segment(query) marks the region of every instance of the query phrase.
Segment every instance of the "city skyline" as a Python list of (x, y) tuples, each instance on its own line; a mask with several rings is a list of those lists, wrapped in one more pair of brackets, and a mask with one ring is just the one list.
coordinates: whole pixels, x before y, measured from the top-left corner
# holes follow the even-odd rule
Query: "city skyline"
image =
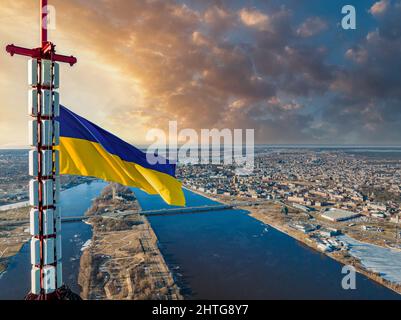
[[(169, 120), (177, 120), (180, 128), (230, 128), (255, 129), (256, 144), (370, 145), (398, 145), (401, 131), (401, 81), (397, 72), (400, 68), (401, 25), (397, 19), (401, 11), (401, 2), (393, 0), (369, 1), (336, 1), (322, 4), (318, 1), (199, 1), (195, 0), (179, 1), (84, 1), (75, 0), (67, 2), (55, 0), (50, 3), (56, 7), (56, 30), (50, 30), (50, 38), (56, 42), (60, 52), (68, 51), (78, 57), (78, 65), (63, 74), (62, 103), (131, 143), (142, 145), (146, 144), (144, 132), (153, 127), (166, 129)], [(26, 110), (26, 65), (18, 59), (11, 59), (4, 51), (0, 56), (0, 92), (4, 98), (0, 113), (0, 149), (27, 145)], [(0, 6), (0, 38), (2, 47), (9, 43), (31, 47), (39, 44), (37, 24), (38, 14), (36, 2), (14, 1)], [(354, 4), (357, 14), (357, 30), (343, 30), (341, 26), (341, 7), (346, 4)]]

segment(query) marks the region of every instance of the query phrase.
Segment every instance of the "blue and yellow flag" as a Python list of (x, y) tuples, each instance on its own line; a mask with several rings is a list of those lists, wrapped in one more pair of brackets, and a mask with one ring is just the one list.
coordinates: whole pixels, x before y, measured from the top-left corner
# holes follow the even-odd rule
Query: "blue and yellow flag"
[(147, 160), (146, 154), (133, 146), (127, 143), (110, 133), (66, 108), (61, 105), (59, 118), (60, 126), (60, 174), (67, 174), (96, 177), (108, 181), (119, 183), (128, 186), (137, 187), (150, 194), (159, 194), (169, 205), (185, 206), (185, 198), (182, 189), (182, 184), (175, 177), (175, 165), (166, 160), (166, 164), (150, 164)]

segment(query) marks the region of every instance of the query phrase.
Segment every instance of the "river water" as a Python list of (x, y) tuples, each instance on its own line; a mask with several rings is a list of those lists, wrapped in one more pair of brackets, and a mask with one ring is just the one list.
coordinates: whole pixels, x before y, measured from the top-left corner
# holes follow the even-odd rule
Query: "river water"
[[(192, 299), (365, 299), (400, 299), (399, 295), (359, 274), (356, 278), (357, 290), (346, 291), (341, 288), (342, 277), (340, 264), (324, 255), (306, 247), (290, 237), (248, 216), (246, 212), (238, 210), (227, 210), (205, 213), (168, 216), (151, 216), (149, 220), (159, 240), (160, 249), (173, 273), (185, 296)], [(64, 223), (62, 227), (64, 281), (76, 292), (80, 291), (77, 281), (82, 246), (92, 235), (90, 226), (82, 222)], [(6, 272), (0, 277), (0, 299), (22, 299), (29, 290), (30, 278), (29, 245), (25, 244), (17, 255), (13, 257)], [(106, 183), (93, 182), (75, 187), (62, 192), (61, 203), (63, 216), (80, 216), (90, 207), (92, 199), (99, 195)], [(151, 196), (137, 189), (134, 189), (143, 210), (157, 209), (169, 207), (157, 196)], [(186, 190), (187, 204), (193, 206), (217, 204), (211, 200)]]
[[(343, 277), (341, 264), (330, 258), (309, 248), (283, 233), (256, 220), (240, 209), (213, 212), (181, 215), (161, 216), (150, 216), (149, 220), (158, 238), (161, 251), (172, 272), (187, 298), (196, 299), (400, 299), (401, 296), (361, 275), (356, 275), (356, 290), (343, 290), (341, 284)], [(139, 190), (134, 189), (142, 208), (148, 210), (168, 207), (158, 196), (151, 196)], [(186, 190), (187, 206), (217, 204), (211, 200)]]
[[(63, 273), (64, 281), (74, 292), (79, 293), (80, 288), (77, 282), (82, 245), (92, 237), (91, 227), (83, 222), (75, 222), (71, 223), (62, 223), (63, 255)], [(0, 300), (9, 299), (23, 299), (30, 289), (30, 247), (28, 242), (22, 248), (18, 254), (11, 258), (7, 271), (0, 276)], [(61, 192), (61, 207), (62, 215), (66, 217), (71, 216), (83, 216), (85, 212), (91, 205), (92, 199), (97, 197), (106, 184), (102, 182), (93, 182), (80, 185)]]

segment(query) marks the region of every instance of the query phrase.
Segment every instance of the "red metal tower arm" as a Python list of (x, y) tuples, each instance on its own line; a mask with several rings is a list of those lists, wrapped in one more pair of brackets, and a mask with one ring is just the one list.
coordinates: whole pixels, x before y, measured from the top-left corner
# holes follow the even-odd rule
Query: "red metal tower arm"
[(76, 58), (73, 56), (68, 56), (56, 54), (54, 54), (52, 60), (55, 61), (65, 63), (71, 64), (69, 65), (72, 66), (76, 63), (77, 63), (77, 58)]
[[(6, 51), (12, 56), (15, 54), (19, 55), (28, 56), (34, 58), (42, 58), (42, 53), (41, 48), (31, 49), (20, 47), (13, 45), (7, 45), (6, 47)], [(72, 67), (76, 62), (77, 64), (77, 60), (75, 57), (56, 54), (53, 54), (52, 59), (52, 61), (67, 63), (71, 65)]]
[(7, 46), (6, 47), (6, 51), (12, 56), (15, 54), (29, 57), (39, 59), (48, 59), (57, 62), (67, 63), (73, 66), (77, 61), (76, 57), (70, 56), (60, 55), (55, 53), (55, 45), (48, 41), (47, 36), (47, 32), (48, 10), (48, 0), (40, 0), (40, 13), (41, 43), (41, 47), (39, 48), (30, 49), (16, 46), (12, 44)]
[(6, 47), (6, 51), (12, 56), (15, 54), (19, 55), (28, 56), (34, 58), (39, 58), (41, 54), (40, 48), (34, 49), (29, 49), (21, 47), (16, 46), (12, 44), (13, 45), (7, 45)]

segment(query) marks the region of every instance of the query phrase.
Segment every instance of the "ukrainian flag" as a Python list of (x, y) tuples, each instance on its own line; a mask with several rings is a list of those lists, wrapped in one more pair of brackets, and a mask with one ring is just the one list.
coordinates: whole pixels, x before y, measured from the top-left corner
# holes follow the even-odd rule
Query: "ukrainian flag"
[(175, 165), (166, 160), (166, 164), (150, 164), (147, 160), (146, 154), (96, 125), (60, 105), (60, 143), (59, 147), (60, 155), (60, 174), (67, 174), (96, 177), (108, 181), (114, 182), (133, 187), (137, 187), (150, 194), (159, 194), (169, 205), (185, 206), (185, 198), (182, 189), (182, 184), (175, 177)]

